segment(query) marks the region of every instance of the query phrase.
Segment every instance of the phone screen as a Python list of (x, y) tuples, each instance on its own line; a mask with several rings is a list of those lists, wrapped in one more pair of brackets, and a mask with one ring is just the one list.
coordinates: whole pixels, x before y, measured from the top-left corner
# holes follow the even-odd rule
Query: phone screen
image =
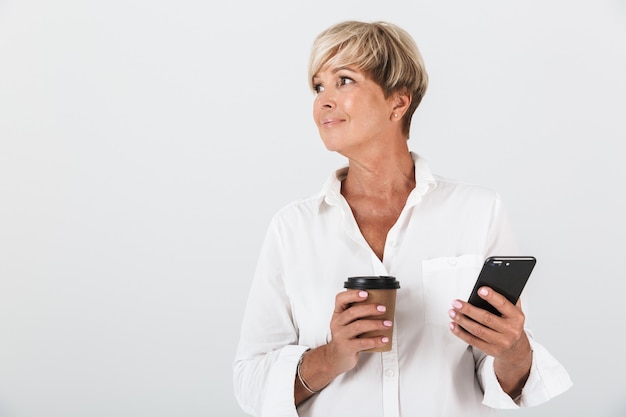
[(499, 316), (502, 315), (496, 308), (478, 296), (477, 292), (480, 287), (485, 286), (491, 287), (495, 291), (505, 296), (512, 304), (516, 304), (524, 288), (536, 263), (536, 258), (531, 256), (494, 256), (486, 259), (475, 285), (468, 300), (468, 302), (478, 307), (489, 311)]

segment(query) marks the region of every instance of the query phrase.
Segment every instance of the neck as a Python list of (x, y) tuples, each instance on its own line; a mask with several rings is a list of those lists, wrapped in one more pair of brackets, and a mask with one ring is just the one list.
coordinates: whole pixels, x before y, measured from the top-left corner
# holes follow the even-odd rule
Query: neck
[(348, 173), (342, 184), (342, 194), (347, 195), (373, 196), (379, 198), (384, 198), (387, 196), (408, 195), (415, 185), (414, 163), (407, 148), (406, 151), (382, 156), (379, 154), (372, 158), (355, 160), (350, 158)]

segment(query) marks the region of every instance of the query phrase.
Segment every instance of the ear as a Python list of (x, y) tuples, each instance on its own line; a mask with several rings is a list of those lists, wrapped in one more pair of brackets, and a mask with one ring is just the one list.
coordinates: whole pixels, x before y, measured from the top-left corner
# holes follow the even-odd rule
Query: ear
[(411, 102), (412, 97), (408, 92), (404, 91), (400, 91), (393, 94), (393, 112), (394, 119), (402, 119), (408, 108)]

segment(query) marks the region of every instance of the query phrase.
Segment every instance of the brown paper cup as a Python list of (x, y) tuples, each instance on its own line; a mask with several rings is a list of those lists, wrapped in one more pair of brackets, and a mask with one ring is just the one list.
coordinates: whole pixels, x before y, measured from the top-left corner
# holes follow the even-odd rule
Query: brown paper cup
[[(395, 310), (397, 289), (401, 287), (395, 277), (385, 276), (361, 276), (359, 277), (351, 277), (344, 283), (344, 287), (348, 289), (360, 289), (368, 291), (368, 299), (362, 302), (365, 304), (378, 304), (387, 306), (384, 314), (368, 317), (364, 319), (391, 320), (395, 325)], [(363, 333), (358, 337), (383, 337), (385, 336), (389, 338), (389, 342), (381, 347), (362, 351), (365, 352), (383, 352), (392, 350), (393, 329), (393, 325), (387, 329)]]

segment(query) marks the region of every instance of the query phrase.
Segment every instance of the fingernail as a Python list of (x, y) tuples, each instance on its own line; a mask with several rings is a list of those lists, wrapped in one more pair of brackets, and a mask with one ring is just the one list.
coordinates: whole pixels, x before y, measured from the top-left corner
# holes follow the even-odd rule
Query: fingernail
[(388, 337), (384, 337), (381, 339), (383, 343), (387, 343), (389, 340), (389, 338)]
[(456, 300), (452, 302), (452, 306), (455, 308), (460, 308), (462, 307), (462, 303), (460, 301)]
[(449, 323), (449, 328), (452, 330), (454, 330), (455, 326), (455, 324), (453, 323)]
[(359, 294), (359, 296), (363, 298), (367, 297), (368, 293), (365, 291), (360, 291)]
[(453, 318), (456, 316), (456, 311), (452, 309), (451, 308), (448, 312), (450, 317)]
[(484, 296), (488, 295), (488, 290), (484, 287), (479, 290), (479, 294)]
[(384, 320), (386, 321), (383, 321), (383, 325), (387, 327), (391, 327), (392, 325), (392, 321), (388, 320)]
[(386, 311), (386, 307), (383, 305), (378, 305), (377, 308), (377, 310), (381, 312), (385, 312)]

